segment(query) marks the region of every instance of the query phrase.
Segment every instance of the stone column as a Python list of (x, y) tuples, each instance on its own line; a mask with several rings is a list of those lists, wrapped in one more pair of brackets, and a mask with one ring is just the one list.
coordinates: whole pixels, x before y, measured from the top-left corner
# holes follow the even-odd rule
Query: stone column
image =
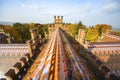
[(11, 42), (10, 38), (5, 39), (7, 40), (8, 44), (11, 44)]
[(63, 23), (63, 16), (61, 16), (61, 23)]
[(35, 37), (33, 29), (29, 29), (31, 36), (31, 38), (33, 41), (34, 42)]
[(38, 28), (32, 28), (34, 29), (30, 29), (31, 37), (33, 41), (33, 42), (35, 45), (37, 47), (39, 43), (39, 37), (38, 32)]
[(87, 50), (90, 43), (90, 41), (85, 41), (85, 46), (84, 46)]
[(60, 16), (58, 16), (58, 23), (60, 23)]
[(75, 40), (79, 41), (78, 40), (78, 35), (75, 35)]
[(85, 29), (79, 29), (78, 35), (78, 39), (81, 44), (83, 44), (85, 39), (85, 35), (86, 35)]
[(32, 41), (31, 40), (27, 40), (26, 43), (28, 45), (28, 49), (30, 53), (30, 57), (32, 57), (33, 53), (32, 45)]
[[(39, 42), (42, 43), (42, 38), (40, 33), (39, 36)], [(46, 36), (46, 35), (45, 34), (45, 36)]]
[(56, 16), (54, 16), (54, 23), (56, 23)]

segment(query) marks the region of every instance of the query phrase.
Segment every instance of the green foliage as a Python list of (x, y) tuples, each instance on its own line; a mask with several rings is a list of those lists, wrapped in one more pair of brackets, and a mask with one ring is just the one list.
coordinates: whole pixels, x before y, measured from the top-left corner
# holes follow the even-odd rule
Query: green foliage
[(76, 34), (77, 36), (79, 29), (86, 29), (86, 26), (81, 23), (83, 22), (79, 21), (77, 25), (74, 29), (74, 31), (72, 31), (73, 33), (74, 38)]
[(108, 30), (112, 30), (112, 26), (111, 25), (103, 24), (97, 24), (97, 26), (96, 24), (94, 28), (98, 29), (98, 31), (101, 27), (103, 29), (101, 30), (103, 34), (104, 33)]
[(120, 31), (116, 31), (118, 32), (115, 32), (115, 34), (120, 35)]
[(101, 25), (98, 29), (99, 35), (100, 37), (102, 34), (102, 27)]
[(108, 29), (111, 30), (112, 28), (112, 26), (105, 24), (99, 24), (95, 25), (95, 27), (91, 26), (91, 27), (87, 29), (86, 38), (86, 40), (90, 40), (90, 41), (94, 42), (98, 40), (98, 36), (99, 37), (103, 34), (101, 33), (105, 33)]
[(20, 43), (27, 42), (25, 41), (31, 39), (31, 35), (30, 34), (29, 29), (34, 28), (38, 28), (38, 31), (40, 35), (41, 33), (42, 37), (46, 36), (44, 34), (45, 31), (48, 35), (48, 29), (47, 25), (43, 25), (43, 27), (41, 24), (37, 24), (33, 23), (28, 24), (14, 23), (13, 26), (10, 26), (0, 25), (0, 28), (4, 28), (6, 32), (10, 33), (10, 34), (14, 39), (16, 43)]
[(73, 24), (69, 23), (65, 24), (68, 26), (68, 31), (74, 38), (78, 33), (79, 29), (86, 29), (86, 26), (81, 23), (83, 22), (79, 21), (78, 24)]
[(14, 23), (13, 26), (13, 27), (21, 36), (22, 42), (24, 42), (29, 39), (30, 39), (30, 34), (28, 26), (26, 26), (22, 24), (18, 23)]
[(11, 37), (13, 37), (15, 42), (21, 43), (22, 41), (21, 35), (15, 30), (12, 26), (0, 25), (0, 28), (2, 28), (6, 31), (5, 32), (9, 33)]
[(31, 23), (29, 24), (30, 28), (36, 28), (37, 26), (39, 34), (41, 34), (42, 37), (45, 37), (45, 33), (44, 33), (45, 31), (48, 35), (48, 28), (46, 24), (42, 25), (38, 23), (34, 24), (36, 23)]
[(99, 36), (98, 30), (93, 28), (88, 28), (87, 31), (86, 36), (86, 40), (89, 40), (93, 42), (97, 41), (97, 40)]
[(76, 30), (76, 34), (78, 34), (79, 29), (86, 29), (86, 26), (82, 24), (82, 22), (80, 20), (76, 28), (77, 32)]
[(86, 26), (82, 24), (82, 22), (80, 20), (77, 26), (77, 29), (86, 29)]
[(42, 25), (38, 24), (35, 26), (38, 27), (38, 33), (41, 34), (42, 37), (46, 36), (44, 34), (44, 30)]
[(35, 23), (30, 23), (29, 26), (29, 28), (35, 28), (35, 26), (36, 28)]
[(50, 34), (48, 32), (48, 25), (44, 24), (43, 26), (44, 28), (44, 32), (46, 32), (46, 34)]
[(74, 37), (75, 37), (75, 29), (77, 25), (78, 24), (67, 24), (68, 28), (68, 32)]

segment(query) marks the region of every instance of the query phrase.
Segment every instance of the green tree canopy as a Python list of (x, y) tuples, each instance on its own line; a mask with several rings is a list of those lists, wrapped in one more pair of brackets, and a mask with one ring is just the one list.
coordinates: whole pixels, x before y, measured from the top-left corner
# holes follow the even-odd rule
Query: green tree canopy
[(27, 27), (24, 25), (19, 23), (15, 23), (14, 22), (13, 27), (21, 36), (23, 42), (25, 42), (25, 41), (30, 39), (30, 34), (28, 26)]
[(101, 25), (98, 29), (99, 36), (103, 35), (102, 34), (102, 27)]
[(86, 36), (86, 40), (89, 40), (93, 42), (97, 41), (99, 36), (98, 30), (94, 28), (88, 28), (87, 31)]
[(86, 26), (81, 23), (83, 22), (79, 21), (73, 32), (74, 35), (77, 35), (80, 28), (81, 29), (86, 29)]
[(22, 41), (21, 35), (11, 26), (1, 25), (3, 26), (0, 26), (1, 29), (2, 27), (5, 31), (5, 32), (10, 34), (10, 36), (14, 38), (14, 42), (16, 42), (21, 43)]

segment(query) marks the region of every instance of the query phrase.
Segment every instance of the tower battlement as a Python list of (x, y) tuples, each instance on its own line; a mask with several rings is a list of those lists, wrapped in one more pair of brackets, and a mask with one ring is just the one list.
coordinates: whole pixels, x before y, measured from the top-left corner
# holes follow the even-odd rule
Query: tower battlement
[(63, 16), (56, 16), (58, 17), (54, 16), (54, 23), (63, 23)]
[(55, 29), (60, 28), (61, 28), (66, 31), (68, 30), (67, 25), (63, 23), (63, 16), (54, 16), (54, 23), (50, 24), (48, 24), (49, 33), (49, 37), (50, 39)]

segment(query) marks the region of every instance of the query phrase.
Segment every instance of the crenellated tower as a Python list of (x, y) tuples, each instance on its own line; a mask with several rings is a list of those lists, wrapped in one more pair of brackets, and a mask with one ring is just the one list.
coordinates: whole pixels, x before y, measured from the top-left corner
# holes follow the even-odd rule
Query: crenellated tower
[(58, 17), (54, 16), (54, 25), (55, 29), (59, 27), (61, 27), (62, 29), (63, 25), (63, 16), (56, 16)]
[(68, 27), (66, 23), (65, 25), (63, 22), (63, 16), (54, 16), (54, 23), (52, 24), (48, 24), (49, 36), (50, 39), (55, 29), (59, 27), (66, 31), (67, 32), (68, 31)]

